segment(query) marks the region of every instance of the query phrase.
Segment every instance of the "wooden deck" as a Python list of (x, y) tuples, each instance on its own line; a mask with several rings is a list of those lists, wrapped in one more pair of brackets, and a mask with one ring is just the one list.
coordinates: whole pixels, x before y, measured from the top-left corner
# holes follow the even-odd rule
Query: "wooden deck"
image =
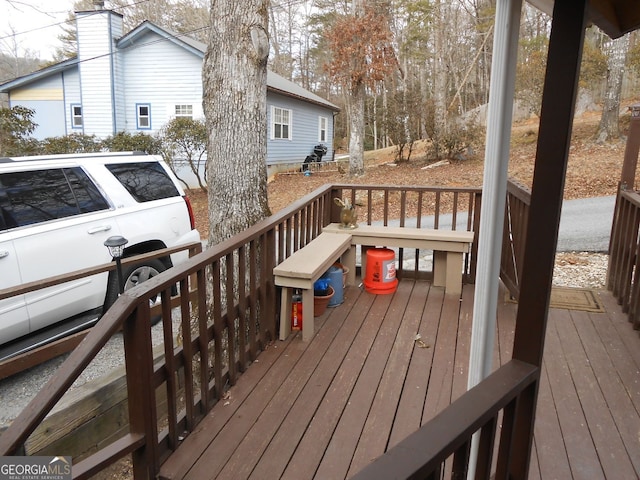
[[(402, 281), (394, 295), (371, 295), (352, 287), (345, 289), (345, 303), (316, 319), (317, 333), (311, 342), (304, 343), (297, 334), (271, 345), (228, 392), (228, 398), (220, 402), (161, 468), (161, 478), (190, 479), (336, 479), (349, 477), (435, 415), (466, 390), (474, 288), (465, 284), (462, 301), (425, 282)], [(530, 479), (631, 479), (640, 476), (640, 338), (609, 293), (600, 291), (606, 314), (552, 308), (549, 318)], [(511, 358), (516, 304), (500, 301), (494, 366)]]

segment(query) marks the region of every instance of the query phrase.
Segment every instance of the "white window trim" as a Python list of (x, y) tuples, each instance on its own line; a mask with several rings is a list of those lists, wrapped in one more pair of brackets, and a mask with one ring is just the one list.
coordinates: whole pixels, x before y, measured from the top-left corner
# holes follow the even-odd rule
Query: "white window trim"
[[(193, 113), (194, 109), (192, 104), (175, 104), (174, 107), (174, 114), (175, 118), (186, 118), (193, 119)], [(186, 110), (190, 111), (190, 113), (179, 113), (178, 110), (182, 110), (183, 108)]]
[[(72, 129), (82, 129), (84, 124), (81, 104), (70, 104), (71, 114), (71, 125)], [(74, 112), (75, 108), (80, 108), (80, 114), (78, 117)], [(76, 124), (75, 119), (77, 118), (81, 119), (80, 120), (80, 124)]]
[[(328, 117), (323, 116), (319, 116), (318, 125), (318, 141), (322, 143), (327, 143), (328, 135), (328, 128), (329, 124)], [(325, 138), (323, 140), (322, 136), (323, 130), (324, 132), (324, 136)], [(324, 124), (324, 129), (323, 126), (323, 122)]]
[[(292, 140), (292, 122), (293, 115), (292, 110), (272, 105), (270, 110), (271, 110), (270, 128), (271, 134), (270, 136), (272, 140)], [(276, 113), (275, 115), (276, 109), (284, 112), (288, 112), (288, 124), (280, 123), (280, 125), (288, 125), (288, 137), (275, 137), (275, 126), (276, 124), (275, 119)]]
[[(136, 126), (137, 130), (151, 130), (151, 105), (148, 103), (136, 103)], [(140, 107), (147, 107), (148, 111), (148, 115), (144, 116), (140, 114)], [(148, 126), (143, 126), (139, 123), (141, 118), (146, 118), (148, 122)]]

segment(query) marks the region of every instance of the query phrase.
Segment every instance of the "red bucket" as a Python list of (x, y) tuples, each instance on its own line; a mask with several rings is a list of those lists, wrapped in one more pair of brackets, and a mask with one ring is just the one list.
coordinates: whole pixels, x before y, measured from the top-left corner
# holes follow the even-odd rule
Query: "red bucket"
[(398, 282), (396, 274), (395, 254), (393, 250), (386, 248), (373, 248), (367, 250), (366, 259), (366, 276), (364, 282), (365, 290), (370, 293), (377, 294), (390, 294), (396, 291)]

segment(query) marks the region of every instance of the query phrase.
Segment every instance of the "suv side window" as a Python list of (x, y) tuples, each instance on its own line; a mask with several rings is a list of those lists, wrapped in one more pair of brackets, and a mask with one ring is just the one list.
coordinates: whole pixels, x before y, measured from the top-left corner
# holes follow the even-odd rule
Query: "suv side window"
[(142, 162), (138, 163), (107, 164), (106, 167), (120, 182), (137, 202), (146, 202), (180, 195), (176, 187), (171, 179), (166, 172), (158, 162)]
[(0, 176), (0, 211), (4, 220), (3, 229), (18, 227), (72, 216), (84, 213), (108, 209), (109, 205), (85, 172), (79, 167), (5, 173)]

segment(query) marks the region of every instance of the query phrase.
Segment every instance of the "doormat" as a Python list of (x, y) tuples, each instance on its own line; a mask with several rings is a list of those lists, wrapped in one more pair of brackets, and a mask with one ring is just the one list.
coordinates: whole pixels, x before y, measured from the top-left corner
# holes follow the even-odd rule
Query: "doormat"
[[(596, 292), (592, 289), (587, 288), (567, 287), (553, 286), (550, 301), (550, 308), (558, 308), (562, 309), (586, 311), (590, 312), (601, 313), (605, 311), (600, 301)], [(506, 299), (512, 303), (518, 303), (507, 292)]]

